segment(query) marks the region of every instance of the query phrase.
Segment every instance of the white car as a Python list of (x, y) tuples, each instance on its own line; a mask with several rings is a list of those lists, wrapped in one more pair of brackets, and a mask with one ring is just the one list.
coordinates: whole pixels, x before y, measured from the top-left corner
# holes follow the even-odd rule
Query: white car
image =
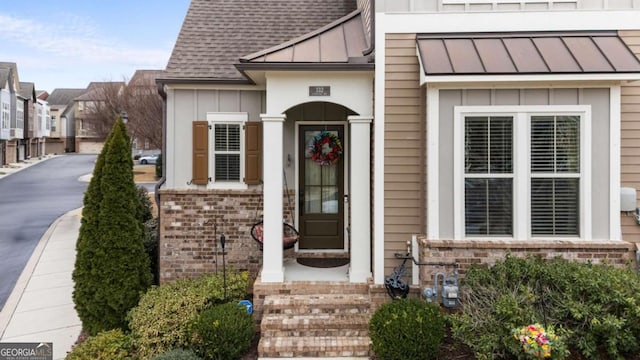
[(156, 164), (159, 154), (153, 154), (149, 155), (146, 155), (139, 158), (139, 164), (145, 165), (148, 164)]

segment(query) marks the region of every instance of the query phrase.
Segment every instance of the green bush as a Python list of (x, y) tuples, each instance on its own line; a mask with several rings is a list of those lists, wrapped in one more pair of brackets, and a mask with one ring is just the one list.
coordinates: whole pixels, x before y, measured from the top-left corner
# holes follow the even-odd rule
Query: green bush
[(102, 331), (118, 328), (126, 329), (126, 313), (137, 304), (140, 296), (150, 284), (149, 260), (144, 251), (144, 237), (142, 223), (140, 222), (141, 210), (133, 177), (133, 163), (130, 155), (129, 140), (124, 123), (119, 118), (115, 123), (96, 165), (93, 178), (85, 196), (85, 208), (77, 246), (77, 256), (73, 276), (75, 285), (73, 298), (84, 329), (92, 336)]
[(202, 358), (196, 355), (192, 350), (179, 349), (175, 349), (168, 352), (155, 356), (152, 360), (202, 360)]
[(120, 329), (116, 329), (99, 333), (95, 336), (90, 337), (86, 340), (74, 348), (66, 357), (67, 360), (85, 360), (89, 359), (96, 360), (128, 360), (133, 358), (132, 344), (129, 336), (124, 334)]
[(370, 335), (372, 342), (372, 349), (378, 358), (384, 360), (427, 359), (436, 359), (438, 355), (440, 346), (444, 337), (445, 317), (441, 314), (438, 306), (415, 298), (406, 298), (384, 304), (375, 312), (370, 322)]
[(196, 352), (200, 356), (207, 359), (237, 359), (247, 352), (251, 345), (252, 340), (254, 336), (254, 324), (252, 316), (248, 314), (245, 307), (233, 302), (215, 306), (202, 312), (195, 324), (193, 330), (192, 347)]
[(137, 198), (138, 204), (137, 216), (139, 221), (144, 224), (145, 223), (153, 218), (152, 209), (152, 203), (149, 197), (149, 193), (147, 189), (142, 186), (137, 186)]
[[(129, 315), (129, 325), (140, 356), (145, 359), (172, 349), (188, 346), (191, 333), (191, 326), (197, 319), (201, 311), (211, 305), (225, 302), (222, 272), (194, 279), (183, 279), (167, 284), (151, 288), (140, 300), (139, 305), (132, 310)], [(249, 285), (249, 274), (244, 272), (227, 271), (227, 300), (238, 301), (246, 296)]]
[(144, 223), (144, 247), (150, 261), (150, 271), (152, 275), (152, 284), (158, 285), (159, 266), (158, 261), (159, 242), (158, 235), (158, 219), (152, 218)]
[[(451, 318), (454, 337), (469, 346), (479, 359), (513, 356), (521, 356), (521, 350), (513, 340), (512, 333), (513, 329), (534, 323), (553, 326), (566, 344), (570, 344), (574, 351), (589, 359), (598, 359), (604, 356), (614, 359), (621, 359), (640, 350), (640, 279), (637, 273), (629, 269), (618, 269), (611, 266), (570, 262), (560, 259), (545, 261), (539, 258), (522, 259), (509, 256), (503, 261), (496, 263), (492, 268), (476, 266), (468, 271), (461, 290), (463, 312)], [(558, 359), (564, 358), (569, 354), (561, 347), (555, 354), (552, 348), (552, 357)]]
[(157, 160), (156, 159), (155, 169), (156, 177), (159, 178), (163, 176), (163, 172), (162, 168), (163, 164), (163, 158), (162, 154), (159, 154)]

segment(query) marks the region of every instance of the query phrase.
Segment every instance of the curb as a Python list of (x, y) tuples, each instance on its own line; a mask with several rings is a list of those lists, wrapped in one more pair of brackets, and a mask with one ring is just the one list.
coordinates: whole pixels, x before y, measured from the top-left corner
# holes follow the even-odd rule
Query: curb
[(54, 220), (45, 232), (34, 249), (30, 258), (29, 259), (17, 281), (12, 291), (0, 312), (0, 340), (4, 335), (5, 331), (8, 326), (21, 299), (26, 287), (30, 280), (35, 268), (39, 261), (41, 256), (53, 233), (62, 219), (67, 216), (70, 216), (82, 209), (81, 207), (76, 209), (71, 210)]

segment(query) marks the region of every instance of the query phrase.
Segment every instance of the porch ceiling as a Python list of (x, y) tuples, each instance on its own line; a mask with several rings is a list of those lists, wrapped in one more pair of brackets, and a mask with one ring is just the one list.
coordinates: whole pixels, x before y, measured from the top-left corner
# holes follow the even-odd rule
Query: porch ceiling
[(532, 74), (591, 74), (640, 73), (640, 61), (625, 44), (615, 31), (598, 31), (596, 32), (554, 32), (447, 34), (423, 34), (417, 36), (417, 45), (424, 75), (509, 75)]

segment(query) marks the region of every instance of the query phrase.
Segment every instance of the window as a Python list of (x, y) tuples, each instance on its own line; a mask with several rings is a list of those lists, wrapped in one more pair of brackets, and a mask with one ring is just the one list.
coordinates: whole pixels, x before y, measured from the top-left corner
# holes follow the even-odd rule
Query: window
[(22, 129), (24, 128), (24, 102), (20, 101), (18, 101), (17, 104), (17, 128)]
[(215, 141), (214, 147), (215, 181), (240, 181), (240, 170), (241, 166), (240, 162), (240, 124), (220, 124), (216, 123), (214, 126), (214, 137)]
[(454, 178), (457, 184), (454, 191), (456, 212), (455, 225), (456, 238), (492, 237), (521, 239), (534, 238), (584, 238), (586, 211), (582, 205), (585, 196), (589, 196), (588, 179), (589, 164), (585, 158), (589, 153), (586, 143), (590, 113), (589, 106), (516, 106), (512, 107), (457, 107), (455, 128), (456, 148)]
[(10, 119), (10, 116), (9, 103), (2, 103), (1, 116), (1, 127), (5, 129), (8, 129), (10, 125), (9, 123)]
[(57, 132), (57, 120), (55, 115), (51, 116), (51, 131), (55, 132), (56, 130)]

